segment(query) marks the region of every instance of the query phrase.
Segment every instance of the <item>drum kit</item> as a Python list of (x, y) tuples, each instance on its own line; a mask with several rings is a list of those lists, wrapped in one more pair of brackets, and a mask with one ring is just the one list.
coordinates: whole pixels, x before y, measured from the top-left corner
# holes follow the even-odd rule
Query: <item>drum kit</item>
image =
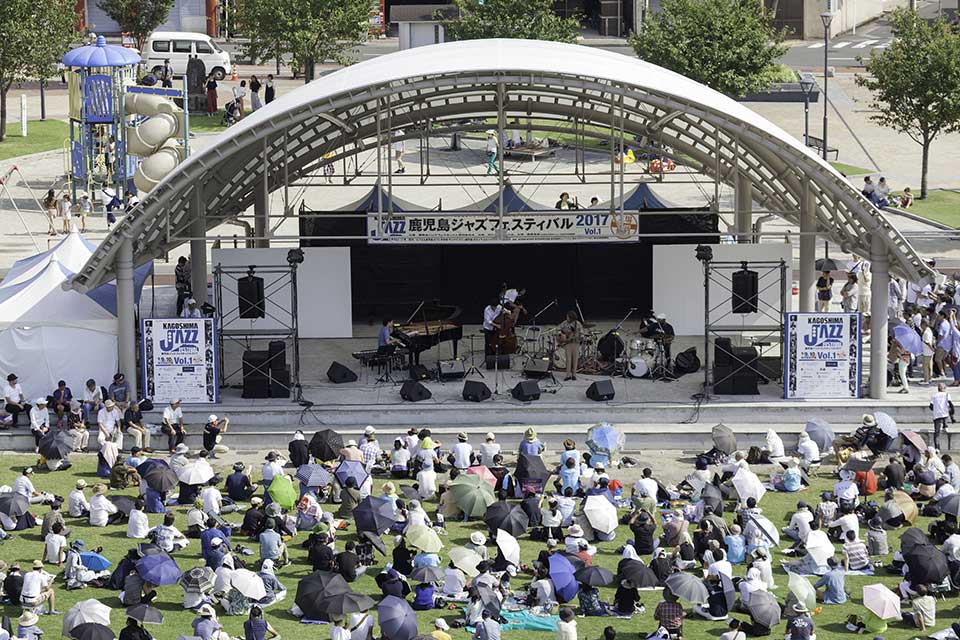
[[(655, 368), (658, 346), (655, 341), (640, 337), (636, 334), (627, 334), (620, 329), (611, 330), (604, 333), (593, 325), (585, 322), (579, 346), (578, 374), (624, 376), (639, 378), (647, 376)], [(545, 329), (537, 328), (521, 340), (521, 355), (535, 359), (548, 358), (554, 370), (563, 371), (567, 365), (567, 350), (559, 343), (560, 333), (559, 328)]]

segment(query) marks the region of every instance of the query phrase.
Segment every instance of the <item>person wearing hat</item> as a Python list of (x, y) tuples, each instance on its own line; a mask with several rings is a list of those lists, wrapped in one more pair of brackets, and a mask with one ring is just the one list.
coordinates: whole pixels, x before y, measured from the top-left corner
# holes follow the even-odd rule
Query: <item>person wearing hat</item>
[(98, 435), (97, 440), (101, 447), (107, 442), (114, 442), (119, 450), (123, 450), (123, 437), (121, 429), (122, 413), (113, 400), (108, 398), (103, 405), (97, 414), (98, 430)]
[(524, 455), (531, 455), (538, 456), (544, 451), (545, 447), (541, 441), (537, 438), (537, 433), (535, 427), (528, 427), (524, 433), (524, 437), (519, 446), (519, 454)]
[(31, 504), (40, 504), (52, 500), (52, 496), (48, 494), (37, 491), (34, 486), (32, 480), (34, 473), (33, 467), (26, 467), (18, 477), (14, 481), (12, 485), (12, 491), (25, 497), (29, 500)]
[(196, 300), (192, 297), (186, 299), (184, 307), (180, 315), (181, 318), (188, 319), (199, 319), (203, 317), (201, 309), (199, 308)]
[(209, 603), (204, 603), (198, 610), (198, 616), (192, 621), (193, 635), (204, 640), (220, 640), (220, 635), (222, 632), (222, 627), (216, 617), (215, 611)]
[(136, 618), (127, 617), (125, 627), (119, 632), (118, 640), (153, 640), (153, 637)]
[(44, 571), (44, 566), (42, 560), (33, 560), (31, 571), (25, 572), (20, 602), (25, 609), (34, 609), (47, 602), (47, 615), (59, 615), (55, 608), (55, 596), (53, 588), (54, 576)]
[(485, 535), (478, 531), (472, 531), (469, 537), (469, 542), (464, 545), (464, 547), (478, 554), (482, 560), (488, 560), (488, 550), (486, 546), (487, 539)]
[(145, 451), (149, 453), (153, 451), (151, 447), (151, 435), (146, 426), (140, 406), (139, 402), (129, 403), (125, 411), (122, 422), (122, 431), (130, 436), (133, 440), (133, 447)]
[(855, 506), (859, 495), (859, 489), (855, 481), (855, 472), (848, 469), (840, 469), (839, 474), (840, 480), (834, 486), (833, 494), (840, 506)]
[(457, 436), (458, 442), (451, 447), (450, 459), (453, 466), (460, 471), (465, 471), (472, 465), (474, 457), (473, 452), (473, 447), (468, 443), (469, 435), (465, 432), (460, 432)]
[(226, 477), (225, 485), (229, 498), (235, 502), (248, 502), (260, 486), (252, 483), (249, 477), (245, 472), (245, 466), (243, 462), (236, 462), (233, 466), (233, 472)]
[(84, 493), (87, 483), (84, 479), (78, 479), (75, 484), (75, 488), (68, 494), (67, 503), (69, 515), (74, 518), (85, 518), (89, 516), (90, 505)]
[(29, 413), (30, 428), (35, 440), (35, 451), (38, 451), (39, 444), (42, 437), (48, 433), (50, 428), (49, 419), (49, 411), (47, 405), (47, 399), (43, 397), (36, 399), (33, 407), (30, 408)]
[(221, 441), (222, 434), (226, 433), (229, 423), (229, 418), (225, 416), (221, 418), (214, 414), (210, 414), (203, 430), (203, 448), (207, 453), (208, 459), (215, 459), (216, 455), (214, 451), (215, 446)]
[(26, 611), (18, 618), (17, 637), (18, 640), (40, 640), (44, 632), (37, 626), (39, 619), (37, 615), (31, 611)]
[(30, 411), (31, 407), (29, 403), (27, 403), (16, 374), (10, 373), (7, 377), (7, 383), (4, 388), (4, 395), (5, 411), (12, 416), (12, 426), (16, 428), (19, 424), (19, 415)]
[(92, 496), (90, 502), (89, 525), (97, 527), (105, 527), (110, 524), (112, 524), (124, 517), (123, 513), (119, 511), (115, 504), (106, 497), (107, 487), (101, 483), (97, 483), (92, 488)]
[(806, 606), (803, 602), (797, 602), (792, 605), (791, 611), (787, 613), (788, 618), (786, 630), (785, 640), (810, 640), (815, 637), (815, 626), (813, 621)]
[(363, 455), (359, 448), (358, 448), (356, 440), (352, 439), (348, 439), (345, 444), (344, 448), (340, 449), (340, 456), (341, 460), (348, 461), (363, 462)]
[(130, 387), (122, 372), (118, 372), (113, 376), (113, 380), (111, 384), (108, 388), (107, 398), (114, 401), (117, 407), (121, 411), (125, 411), (129, 405), (130, 401)]
[(376, 436), (376, 430), (373, 426), (369, 425), (364, 430), (364, 440), (359, 447), (362, 457), (362, 461), (368, 473), (372, 473), (373, 468), (379, 461), (382, 451)]
[(447, 632), (450, 628), (449, 624), (442, 618), (437, 618), (434, 623), (435, 629), (430, 633), (430, 637), (434, 638), (434, 640), (452, 640), (452, 636)]
[(489, 432), (485, 435), (484, 442), (479, 446), (478, 457), (478, 463), (489, 467), (493, 464), (493, 460), (496, 455), (500, 454), (501, 450), (500, 444), (496, 442), (496, 437), (493, 432)]
[[(273, 478), (278, 475), (283, 475), (282, 459), (278, 452), (272, 450), (267, 453), (264, 459), (265, 461), (261, 468), (261, 472), (262, 482), (266, 492), (272, 482)], [(267, 503), (271, 501), (268, 494), (264, 498)]]
[(161, 432), (168, 437), (168, 451), (173, 454), (177, 447), (183, 443), (185, 435), (185, 430), (180, 399), (173, 399), (163, 411), (162, 418)]
[(288, 444), (288, 451), (290, 456), (289, 460), (294, 467), (299, 467), (310, 463), (311, 457), (309, 451), (309, 447), (302, 430), (297, 430), (294, 434), (293, 438)]
[(499, 174), (500, 170), (497, 163), (498, 155), (498, 142), (495, 130), (491, 129), (486, 131), (486, 140), (485, 149), (487, 161), (486, 164), (486, 175), (493, 173)]

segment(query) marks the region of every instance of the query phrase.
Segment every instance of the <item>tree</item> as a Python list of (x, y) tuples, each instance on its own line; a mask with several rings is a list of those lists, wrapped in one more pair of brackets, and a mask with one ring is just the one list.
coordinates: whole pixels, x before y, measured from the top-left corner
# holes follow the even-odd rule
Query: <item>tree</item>
[[(122, 31), (132, 34), (136, 40), (138, 49), (142, 49), (144, 42), (149, 34), (166, 21), (174, 4), (174, 0), (99, 0), (98, 6), (120, 26)], [(92, 30), (96, 31), (96, 25), (92, 25)]]
[(73, 0), (4, 0), (0, 9), (0, 143), (6, 139), (7, 110), (7, 97), (12, 84), (34, 77), (36, 69), (47, 68), (56, 63), (69, 48), (76, 35), (74, 4)]
[(580, 26), (579, 19), (575, 17), (561, 18), (552, 11), (553, 0), (454, 0), (459, 12), (459, 17), (443, 21), (448, 40), (464, 40), (494, 38), (534, 39), (572, 43), (576, 41)]
[(631, 43), (639, 58), (674, 71), (736, 98), (767, 87), (777, 60), (787, 50), (781, 45), (784, 33), (773, 28), (770, 14), (758, 0), (662, 0), (660, 11), (644, 22), (641, 32), (631, 38)]
[(367, 37), (371, 7), (370, 0), (245, 0), (238, 8), (236, 19), (238, 31), (250, 39), (244, 46), (244, 53), (252, 60), (281, 55), (287, 53), (292, 56), (294, 69), (304, 66), (306, 83), (313, 79), (315, 63), (329, 61), (344, 65), (352, 63), (354, 51)]
[(941, 18), (931, 23), (910, 10), (898, 10), (891, 16), (894, 38), (889, 48), (874, 52), (864, 66), (868, 75), (857, 75), (856, 83), (872, 92), (871, 108), (877, 112), (870, 116), (877, 123), (905, 134), (922, 147), (920, 199), (926, 198), (930, 146), (939, 135), (960, 130), (960, 37)]

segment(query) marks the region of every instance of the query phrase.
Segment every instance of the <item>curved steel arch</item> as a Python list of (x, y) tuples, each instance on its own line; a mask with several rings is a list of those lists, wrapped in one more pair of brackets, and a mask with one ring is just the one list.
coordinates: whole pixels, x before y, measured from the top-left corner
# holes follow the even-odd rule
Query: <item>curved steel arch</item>
[(872, 235), (881, 234), (892, 270), (916, 280), (930, 273), (918, 254), (876, 208), (838, 172), (787, 133), (735, 101), (689, 79), (640, 60), (577, 45), (517, 40), (480, 40), (423, 47), (392, 54), (345, 68), (293, 91), (234, 125), (206, 149), (190, 157), (145, 197), (139, 206), (119, 222), (73, 281), (74, 288), (88, 290), (114, 277), (113, 263), (122, 238), (134, 239), (137, 263), (159, 256), (181, 242), (174, 237), (199, 221), (209, 230), (249, 209), (265, 175), (270, 192), (310, 172), (332, 150), (336, 159), (374, 146), (420, 135), (413, 129), (429, 121), (439, 126), (431, 134), (458, 130), (457, 117), (498, 115), (497, 91), (502, 87), (505, 118), (545, 115), (604, 126), (621, 117), (625, 134), (651, 136), (693, 158), (725, 183), (734, 184), (738, 174), (750, 177), (754, 200), (799, 225), (799, 211), (808, 197), (815, 207), (819, 231), (852, 252), (869, 257)]

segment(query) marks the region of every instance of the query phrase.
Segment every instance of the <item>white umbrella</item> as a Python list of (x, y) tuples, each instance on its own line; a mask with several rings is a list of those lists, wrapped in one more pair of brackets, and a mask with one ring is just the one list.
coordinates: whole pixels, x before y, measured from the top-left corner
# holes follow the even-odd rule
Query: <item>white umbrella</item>
[(215, 571), (216, 575), (213, 589), (213, 593), (226, 593), (231, 588), (233, 569), (226, 566), (222, 566)]
[(507, 562), (512, 564), (517, 567), (520, 567), (520, 547), (516, 538), (504, 530), (498, 529), (496, 535), (496, 543)]
[(955, 560), (960, 561), (960, 534), (953, 534), (945, 540), (941, 548), (944, 554), (951, 557)]
[(827, 564), (827, 560), (834, 555), (835, 550), (833, 544), (828, 537), (826, 533), (820, 530), (816, 530), (809, 533), (804, 545), (807, 552), (816, 563), (817, 566), (823, 566)]
[(198, 460), (184, 466), (177, 470), (177, 476), (179, 481), (189, 485), (198, 485), (205, 484), (214, 476), (214, 472), (209, 463), (204, 460)]
[(817, 606), (816, 599), (816, 592), (813, 586), (808, 579), (796, 573), (788, 572), (788, 588), (792, 594), (812, 612)]
[(778, 528), (767, 518), (761, 515), (750, 515), (749, 519), (753, 521), (756, 527), (762, 530), (765, 538), (767, 540), (774, 546), (779, 546), (780, 540), (780, 533)]
[(244, 595), (253, 600), (260, 600), (266, 596), (266, 590), (262, 578), (252, 571), (245, 569), (237, 569), (232, 572), (231, 581), (232, 587)]
[(69, 609), (64, 616), (62, 631), (64, 636), (69, 636), (69, 632), (77, 626), (86, 623), (95, 623), (110, 626), (110, 618), (111, 608), (94, 599), (90, 599), (79, 602)]
[(864, 606), (882, 620), (894, 619), (899, 620), (901, 617), (901, 608), (899, 596), (883, 584), (872, 584), (863, 587), (863, 600)]
[(583, 508), (583, 512), (593, 529), (602, 533), (608, 534), (614, 531), (618, 525), (618, 520), (616, 507), (603, 495), (591, 495), (586, 498)]
[(745, 501), (752, 496), (759, 503), (766, 492), (766, 490), (756, 474), (741, 467), (733, 478), (733, 484), (741, 500)]
[(476, 567), (483, 560), (481, 556), (475, 552), (465, 547), (460, 546), (450, 549), (449, 554), (449, 558), (453, 564), (467, 575), (471, 577), (475, 577), (480, 574)]

